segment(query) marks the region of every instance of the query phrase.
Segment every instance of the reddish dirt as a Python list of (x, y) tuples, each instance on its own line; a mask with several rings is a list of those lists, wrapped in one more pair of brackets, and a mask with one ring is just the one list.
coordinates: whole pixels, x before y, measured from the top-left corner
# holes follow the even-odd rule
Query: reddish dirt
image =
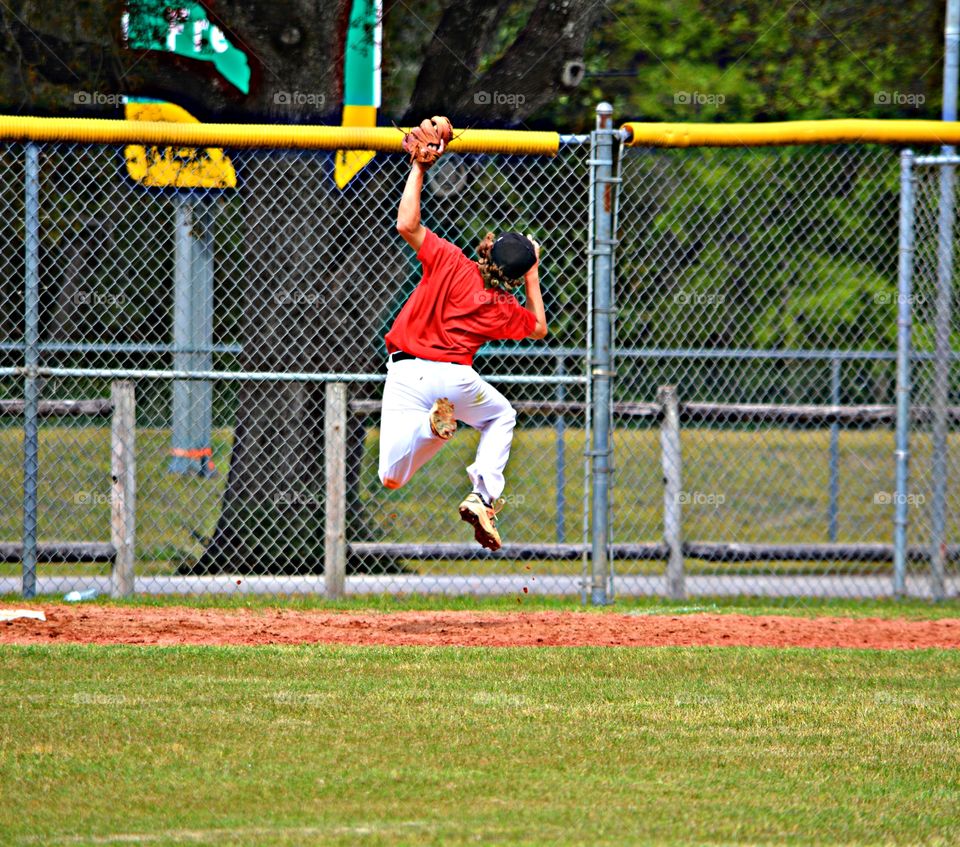
[(726, 646), (827, 647), (887, 649), (960, 648), (960, 619), (922, 621), (820, 617), (750, 616), (733, 614), (643, 615), (551, 611), (535, 612), (426, 612), (366, 613), (254, 609), (222, 610), (185, 607), (113, 607), (92, 605), (26, 604), (0, 604), (0, 608), (37, 608), (45, 611), (47, 622), (24, 619), (0, 623), (0, 644), (80, 643), (158, 645), (238, 645), (322, 643), (360, 645), (555, 646)]

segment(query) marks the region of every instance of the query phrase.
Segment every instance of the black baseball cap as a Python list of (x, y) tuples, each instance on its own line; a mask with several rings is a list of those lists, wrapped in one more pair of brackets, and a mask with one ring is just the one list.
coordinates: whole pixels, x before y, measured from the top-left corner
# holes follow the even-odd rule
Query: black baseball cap
[(491, 252), (492, 263), (499, 266), (508, 279), (518, 279), (524, 276), (534, 265), (536, 261), (536, 254), (532, 243), (528, 238), (518, 232), (507, 232), (500, 235), (495, 239)]

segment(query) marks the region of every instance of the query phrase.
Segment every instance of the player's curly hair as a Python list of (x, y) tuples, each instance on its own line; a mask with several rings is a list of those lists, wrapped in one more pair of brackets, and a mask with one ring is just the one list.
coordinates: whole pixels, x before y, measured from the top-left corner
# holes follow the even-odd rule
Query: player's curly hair
[(522, 281), (521, 279), (511, 279), (506, 276), (501, 268), (491, 261), (491, 252), (496, 236), (494, 232), (487, 232), (485, 236), (477, 246), (478, 265), (485, 287), (497, 289), (511, 294), (518, 288)]

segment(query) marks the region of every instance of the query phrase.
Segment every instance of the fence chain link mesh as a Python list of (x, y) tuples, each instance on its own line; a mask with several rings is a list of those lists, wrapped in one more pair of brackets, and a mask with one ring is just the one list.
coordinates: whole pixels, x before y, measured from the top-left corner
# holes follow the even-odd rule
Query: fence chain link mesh
[[(660, 386), (675, 385), (680, 400), (682, 435), (681, 487), (678, 495), (687, 592), (705, 594), (817, 595), (877, 596), (891, 594), (891, 564), (864, 548), (892, 543), (895, 374), (897, 314), (898, 162), (895, 150), (870, 146), (702, 149), (675, 151), (628, 149), (623, 157), (617, 276), (617, 362), (615, 538), (619, 551), (618, 592), (668, 594), (660, 549), (654, 562), (630, 557), (632, 547), (659, 537), (663, 527), (663, 474), (657, 418), (635, 404), (653, 401)], [(921, 189), (918, 210), (918, 264), (928, 269), (924, 235), (937, 221), (937, 196)], [(929, 541), (929, 528), (918, 512), (910, 537), (919, 546)], [(859, 406), (840, 417), (796, 406)], [(926, 459), (918, 446), (917, 497), (924, 497)], [(920, 350), (928, 349), (931, 320), (919, 320)], [(918, 298), (930, 299), (926, 281), (917, 288)], [(917, 593), (930, 593), (926, 579), (912, 587)]]
[[(495, 559), (477, 546), (456, 507), (471, 485), (465, 471), (479, 436), (467, 427), (400, 491), (386, 491), (377, 478), (379, 402), (385, 370), (383, 335), (420, 275), (420, 264), (396, 231), (396, 211), (408, 166), (402, 156), (380, 154), (341, 192), (333, 182), (334, 154), (299, 151), (226, 150), (237, 175), (237, 189), (184, 191), (143, 187), (129, 178), (122, 146), (40, 145), (40, 369), (40, 400), (109, 398), (113, 381), (131, 377), (136, 391), (136, 590), (148, 592), (261, 591), (284, 593), (323, 590), (325, 479), (324, 407), (327, 380), (346, 380), (351, 411), (346, 429), (347, 591), (464, 593), (578, 590), (583, 499), (588, 144), (570, 143), (553, 158), (448, 154), (428, 173), (423, 196), (423, 223), (471, 255), (487, 230), (514, 229), (534, 234), (545, 246), (543, 285), (552, 331), (546, 342), (490, 344), (477, 359), (476, 369), (502, 390), (520, 411), (501, 522), (507, 552)], [(91, 587), (110, 590), (111, 561), (44, 561), (53, 543), (81, 544), (80, 558), (111, 541), (111, 417), (40, 417), (39, 592)], [(3, 247), (12, 258), (3, 281), (5, 365), (23, 364), (23, 146), (5, 149)], [(4, 541), (14, 546), (21, 540), (22, 421), (7, 417), (1, 455), (6, 472)], [(514, 546), (573, 544), (567, 558), (549, 562), (510, 553)], [(19, 591), (19, 563), (9, 561), (4, 591)], [(4, 397), (22, 398), (22, 380), (8, 379)], [(437, 544), (455, 545), (459, 558), (438, 559)]]
[[(570, 142), (555, 158), (447, 154), (428, 175), (423, 198), (424, 223), (471, 254), (487, 229), (531, 232), (543, 242), (543, 291), (552, 334), (543, 342), (491, 344), (478, 356), (476, 369), (502, 389), (520, 413), (508, 474), (503, 555), (494, 558), (476, 547), (456, 511), (478, 435), (465, 428), (403, 489), (387, 492), (376, 477), (379, 401), (385, 369), (382, 336), (419, 277), (419, 264), (393, 228), (407, 162), (381, 153), (342, 191), (332, 181), (334, 154), (299, 151), (226, 150), (237, 175), (237, 189), (182, 191), (139, 186), (127, 174), (124, 147), (45, 143), (40, 149), (40, 401), (109, 398), (115, 381), (132, 380), (136, 396), (136, 590), (143, 592), (322, 591), (324, 587), (325, 387), (331, 379), (347, 381), (350, 410), (346, 431), (347, 593), (576, 593), (584, 590), (582, 551), (589, 546), (587, 383), (590, 145)], [(668, 594), (660, 388), (674, 385), (680, 403), (679, 534), (687, 595), (889, 595), (892, 568), (870, 545), (889, 548), (892, 536), (899, 167), (895, 150), (868, 146), (621, 151), (617, 234), (612, 549), (618, 594)], [(39, 593), (111, 586), (111, 412), (93, 415), (41, 414), (39, 437)], [(2, 397), (22, 402), (24, 349), (24, 146), (2, 147), (0, 246), (8, 258), (0, 285)], [(936, 273), (938, 169), (917, 171), (914, 338), (916, 403), (928, 403)], [(2, 427), (4, 593), (19, 592), (23, 504), (23, 420), (8, 412)], [(930, 445), (923, 422), (915, 427), (910, 545), (929, 543)], [(927, 592), (928, 559), (912, 557), (912, 591)], [(947, 543), (956, 538), (956, 484), (949, 473)], [(948, 556), (947, 591), (955, 594), (956, 563)], [(951, 369), (950, 399), (957, 397), (955, 368)]]
[[(953, 202), (954, 215), (941, 230), (943, 170), (936, 155), (911, 167), (914, 184), (914, 242), (912, 288), (907, 305), (911, 318), (911, 403), (913, 411), (909, 429), (909, 482), (904, 493), (909, 555), (906, 562), (906, 584), (929, 585), (934, 596), (956, 596), (958, 569), (958, 491), (956, 426), (960, 419), (958, 370), (956, 366), (957, 334), (960, 326), (955, 299), (948, 296), (946, 310), (937, 295), (941, 276), (945, 274), (952, 292), (956, 285), (956, 184), (953, 178), (947, 191), (947, 199)], [(938, 322), (946, 329), (944, 339), (948, 344), (944, 369), (945, 430), (942, 444), (937, 445), (936, 424), (938, 362), (943, 360), (937, 349)], [(937, 533), (937, 479), (942, 481), (942, 537)], [(953, 253), (952, 266), (950, 256), (943, 257), (942, 245)], [(937, 472), (937, 454), (942, 456), (943, 467)], [(937, 548), (944, 544), (938, 561)]]

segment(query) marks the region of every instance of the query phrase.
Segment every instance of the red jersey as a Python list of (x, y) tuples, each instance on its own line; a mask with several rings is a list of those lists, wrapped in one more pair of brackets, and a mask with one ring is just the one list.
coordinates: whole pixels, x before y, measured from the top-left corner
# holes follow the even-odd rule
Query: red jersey
[(419, 358), (470, 365), (478, 348), (488, 341), (527, 338), (536, 325), (535, 315), (521, 306), (512, 294), (485, 288), (477, 263), (469, 259), (453, 244), (426, 229), (425, 238), (417, 255), (425, 274), (402, 308), (385, 338), (388, 352), (404, 351)]

